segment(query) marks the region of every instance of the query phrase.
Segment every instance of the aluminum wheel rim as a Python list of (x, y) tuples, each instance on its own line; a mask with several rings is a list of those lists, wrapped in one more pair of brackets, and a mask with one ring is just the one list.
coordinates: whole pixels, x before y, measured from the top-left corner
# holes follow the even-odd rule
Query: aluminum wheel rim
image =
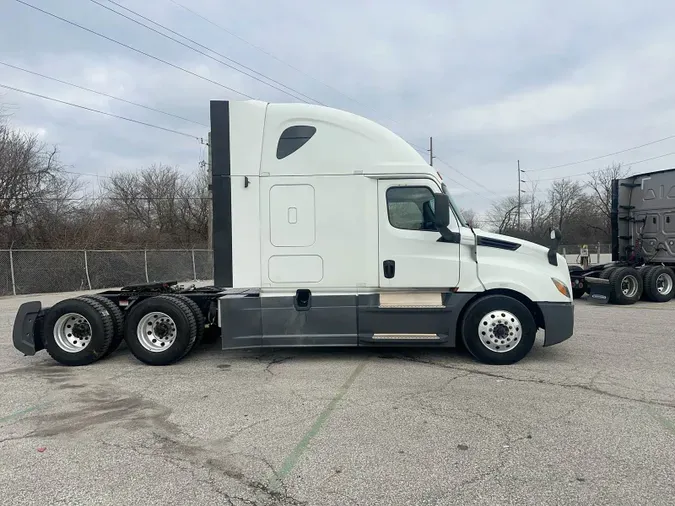
[(522, 325), (518, 318), (513, 314), (504, 310), (495, 310), (485, 315), (480, 321), (478, 330), (480, 341), (486, 348), (493, 352), (500, 353), (505, 353), (514, 349), (522, 341)]
[(631, 298), (637, 294), (638, 290), (638, 281), (636, 277), (632, 275), (625, 275), (621, 282), (621, 289), (624, 296)]
[(656, 284), (658, 292), (662, 295), (666, 295), (670, 294), (673, 288), (673, 279), (669, 274), (664, 272), (657, 277)]
[(92, 335), (91, 325), (87, 318), (78, 313), (68, 313), (61, 316), (56, 322), (53, 331), (53, 337), (56, 344), (60, 349), (68, 353), (77, 353), (85, 349), (90, 344)]
[(137, 338), (140, 343), (146, 350), (156, 353), (165, 351), (171, 347), (175, 340), (177, 334), (176, 325), (173, 319), (165, 313), (161, 312), (151, 312), (144, 316), (137, 325)]

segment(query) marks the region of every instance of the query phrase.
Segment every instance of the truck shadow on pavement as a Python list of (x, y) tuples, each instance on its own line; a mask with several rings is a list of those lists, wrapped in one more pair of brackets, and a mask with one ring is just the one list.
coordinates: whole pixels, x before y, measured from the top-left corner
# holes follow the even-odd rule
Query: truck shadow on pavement
[(530, 353), (518, 363), (508, 366), (502, 366), (481, 364), (461, 345), (454, 348), (434, 348), (393, 346), (369, 347), (288, 347), (239, 350), (221, 350), (219, 339), (210, 339), (204, 342), (184, 360), (196, 359), (202, 361), (217, 357), (218, 361), (224, 360), (228, 362), (217, 365), (221, 369), (226, 369), (238, 361), (254, 359), (269, 362), (268, 367), (284, 362), (297, 361), (304, 363), (319, 362), (324, 363), (350, 361), (375, 358), (380, 359), (425, 363), (429, 365), (438, 365), (450, 368), (457, 366), (464, 368), (473, 366), (488, 370), (492, 368), (504, 372), (526, 364), (555, 362), (560, 360), (563, 346), (543, 348), (543, 339), (539, 336)]

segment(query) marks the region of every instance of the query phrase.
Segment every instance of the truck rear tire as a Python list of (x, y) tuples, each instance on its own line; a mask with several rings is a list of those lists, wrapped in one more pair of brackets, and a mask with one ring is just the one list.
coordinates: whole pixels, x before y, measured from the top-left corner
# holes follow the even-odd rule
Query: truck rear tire
[(50, 308), (45, 315), (42, 335), (45, 348), (49, 355), (60, 364), (70, 366), (88, 365), (104, 357), (108, 350), (114, 335), (114, 325), (112, 316), (103, 305), (93, 300), (81, 297), (61, 301)]
[(203, 339), (205, 328), (205, 317), (197, 303), (188, 297), (184, 295), (180, 294), (173, 294), (173, 296), (183, 301), (191, 310), (195, 319), (197, 327), (197, 334), (193, 348), (199, 346)]
[(159, 295), (141, 301), (131, 306), (127, 315), (125, 327), (125, 339), (130, 350), (137, 359), (149, 365), (167, 365), (177, 362), (190, 352), (195, 342), (197, 334), (197, 324), (191, 308), (181, 299), (172, 295)]
[(111, 343), (103, 358), (108, 356), (117, 350), (124, 338), (124, 315), (121, 309), (111, 300), (103, 296), (94, 294), (95, 295), (86, 295), (81, 298), (93, 300), (101, 304), (111, 315), (113, 322), (113, 335)]
[(644, 292), (647, 299), (654, 302), (666, 302), (672, 299), (674, 294), (675, 278), (675, 274), (670, 268), (662, 266), (651, 266), (644, 276)]
[(618, 267), (609, 274), (610, 291), (609, 302), (614, 304), (627, 305), (636, 303), (641, 297), (643, 290), (643, 280), (636, 268), (630, 267)]
[(518, 362), (528, 354), (534, 345), (537, 329), (534, 317), (526, 306), (515, 298), (504, 295), (494, 295), (482, 296), (468, 307), (460, 327), (463, 343), (474, 358), (483, 363), (497, 365), (506, 365)]

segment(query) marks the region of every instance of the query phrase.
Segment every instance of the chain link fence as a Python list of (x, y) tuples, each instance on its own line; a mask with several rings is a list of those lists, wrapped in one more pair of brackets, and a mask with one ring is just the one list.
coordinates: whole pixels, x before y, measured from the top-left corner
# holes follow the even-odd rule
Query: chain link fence
[(188, 250), (0, 250), (0, 296), (25, 294), (102, 289), (146, 282), (175, 280), (181, 282), (192, 280), (212, 280), (213, 259), (212, 250), (195, 249)]

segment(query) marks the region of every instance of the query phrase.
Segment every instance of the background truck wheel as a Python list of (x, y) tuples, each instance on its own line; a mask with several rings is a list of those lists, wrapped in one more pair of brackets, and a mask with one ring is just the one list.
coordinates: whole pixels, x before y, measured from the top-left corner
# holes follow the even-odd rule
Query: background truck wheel
[(131, 306), (127, 315), (125, 327), (125, 339), (130, 350), (137, 359), (149, 365), (167, 365), (177, 362), (190, 352), (195, 342), (197, 334), (197, 324), (192, 311), (180, 298), (172, 295), (161, 295), (146, 299)]
[(619, 267), (613, 266), (612, 267), (608, 267), (602, 270), (599, 277), (604, 279), (608, 279), (612, 272), (618, 268)]
[(578, 299), (582, 297), (586, 294), (586, 289), (582, 287), (583, 288), (573, 288), (572, 290), (574, 299)]
[(643, 291), (643, 282), (639, 272), (635, 268), (629, 267), (618, 267), (609, 274), (610, 290), (609, 302), (622, 305), (633, 304), (639, 300)]
[[(576, 299), (581, 298), (586, 292), (586, 288), (583, 279), (575, 280), (572, 276), (572, 286), (573, 298)], [(582, 271), (584, 270), (579, 266), (573, 265), (568, 267), (569, 273)]]
[(644, 293), (646, 298), (651, 301), (658, 302), (666, 302), (672, 299), (674, 294), (675, 279), (675, 275), (670, 268), (662, 266), (651, 266), (648, 271), (644, 274)]
[(481, 362), (489, 364), (503, 365), (516, 363), (526, 356), (533, 346), (536, 337), (537, 327), (534, 319), (528, 308), (519, 301), (511, 297), (503, 295), (488, 295), (477, 300), (470, 305), (465, 314), (461, 326), (461, 333), (464, 344), (471, 354)]
[(637, 268), (638, 272), (639, 272), (642, 279), (643, 285), (643, 291), (641, 296), (641, 300), (649, 301), (650, 299), (647, 293), (646, 286), (646, 282), (647, 276), (651, 270), (656, 266), (649, 265), (645, 265)]
[(96, 301), (82, 297), (61, 301), (50, 308), (45, 316), (43, 331), (44, 346), (51, 357), (58, 362), (64, 365), (73, 366), (88, 365), (98, 360), (104, 356), (109, 348), (114, 334), (114, 326), (113, 319), (109, 311), (102, 305)]
[(119, 346), (123, 340), (124, 336), (124, 315), (121, 309), (112, 300), (100, 295), (86, 295), (81, 298), (93, 300), (101, 304), (111, 315), (113, 322), (113, 331), (114, 331), (111, 343), (103, 358), (113, 353)]
[(198, 346), (202, 341), (204, 336), (206, 320), (202, 311), (200, 308), (193, 300), (186, 296), (181, 294), (174, 294), (173, 296), (181, 300), (191, 309), (197, 325), (197, 334), (193, 348)]

